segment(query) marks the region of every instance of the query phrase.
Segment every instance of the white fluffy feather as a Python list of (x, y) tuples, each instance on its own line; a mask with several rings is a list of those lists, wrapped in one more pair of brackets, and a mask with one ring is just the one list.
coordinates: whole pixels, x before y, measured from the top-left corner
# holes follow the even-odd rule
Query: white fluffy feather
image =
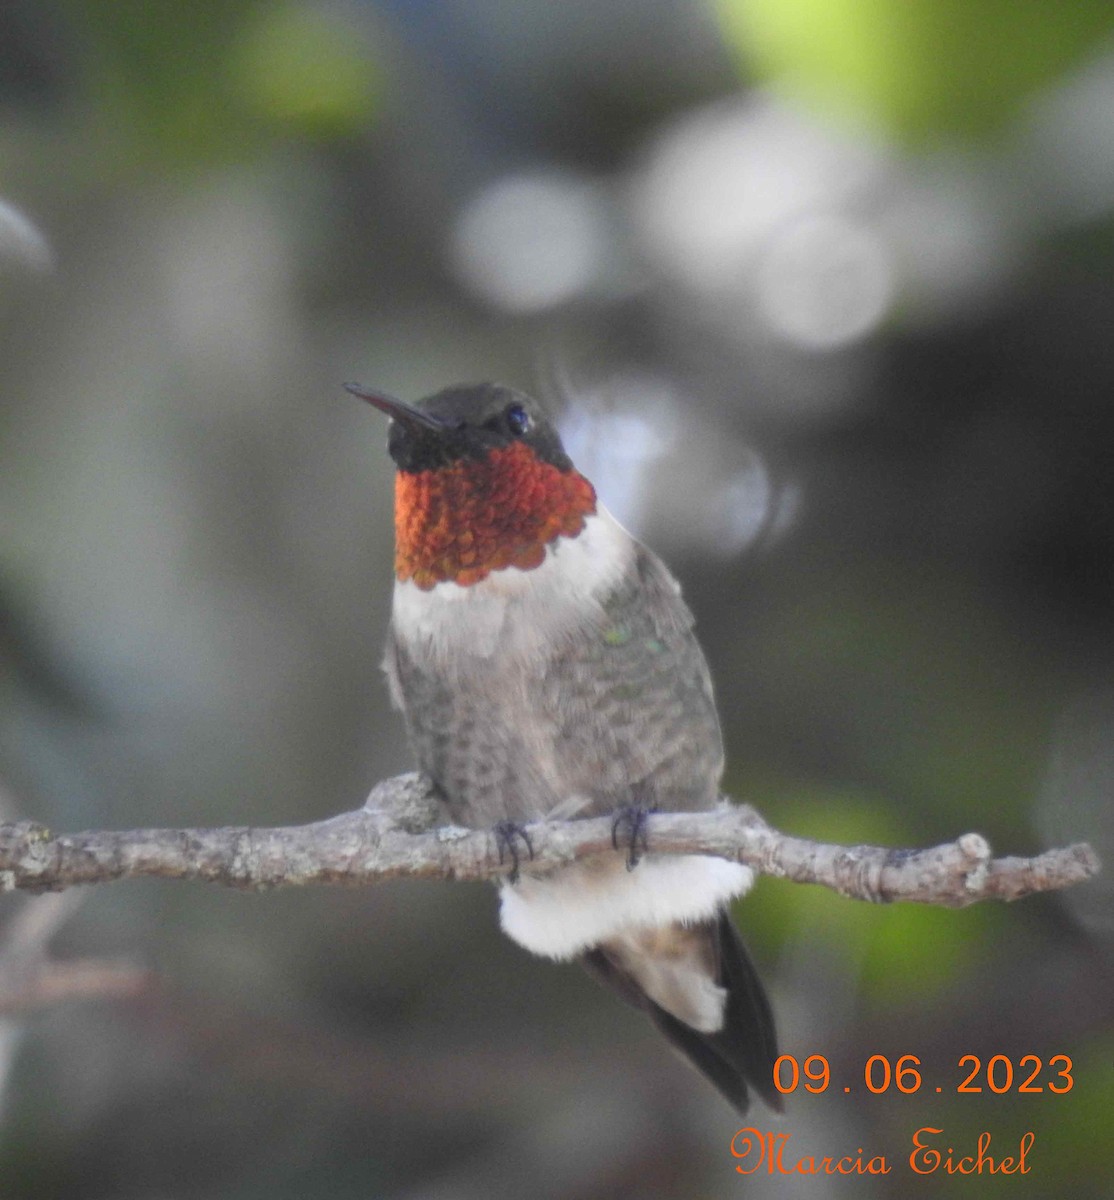
[(517, 885), (503, 885), (500, 919), (505, 933), (532, 953), (557, 959), (569, 959), (587, 949), (628, 930), (654, 928), (676, 922), (695, 922), (710, 919), (723, 904), (749, 890), (755, 877), (748, 866), (711, 856), (649, 856), (644, 857), (635, 870), (628, 871), (623, 857), (593, 860), (563, 868), (552, 876), (534, 877), (523, 875)]
[[(431, 590), (423, 590), (411, 581), (395, 581), (393, 614), (394, 632), (404, 645), (432, 652), (435, 661), (465, 669), (469, 657), (489, 655), (497, 645), (506, 647), (508, 638), (522, 642), (513, 649), (524, 654), (524, 664), (541, 654), (564, 629), (584, 620), (585, 605), (610, 593), (631, 561), (634, 545), (629, 535), (601, 505), (596, 513), (587, 517), (583, 531), (575, 538), (559, 537), (547, 547), (546, 559), (535, 569), (512, 568), (495, 571), (478, 583), (465, 587), (450, 581), (439, 582)], [(515, 619), (528, 600), (529, 619)], [(544, 633), (546, 647), (539, 640)]]

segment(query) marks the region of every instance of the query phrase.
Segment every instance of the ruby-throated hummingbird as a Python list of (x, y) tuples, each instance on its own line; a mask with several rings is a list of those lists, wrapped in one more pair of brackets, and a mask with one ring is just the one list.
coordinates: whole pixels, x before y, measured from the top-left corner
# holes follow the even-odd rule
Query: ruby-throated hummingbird
[(453, 821), (468, 827), (496, 827), (505, 840), (520, 822), (624, 813), (631, 839), (630, 858), (594, 859), (501, 883), (501, 926), (509, 936), (534, 954), (579, 962), (648, 1017), (740, 1111), (747, 1105), (749, 1083), (774, 1109), (782, 1106), (771, 1077), (777, 1052), (770, 1005), (726, 907), (754, 882), (750, 868), (718, 857), (648, 855), (633, 869), (641, 815), (653, 809), (689, 811), (716, 807), (724, 754), (709, 673), (676, 581), (657, 557), (628, 534), (598, 501), (593, 487), (572, 465), (553, 426), (533, 400), (504, 386), (454, 386), (413, 405), (351, 384), (348, 389), (391, 417), (388, 448), (397, 468), (395, 498), (396, 578), (385, 664), (393, 700), (402, 711), (420, 766), (439, 789)]

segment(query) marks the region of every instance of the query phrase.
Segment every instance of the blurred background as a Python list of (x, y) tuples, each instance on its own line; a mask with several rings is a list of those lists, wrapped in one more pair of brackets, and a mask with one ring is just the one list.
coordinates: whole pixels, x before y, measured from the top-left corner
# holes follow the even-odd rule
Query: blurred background
[[(800, 836), (918, 847), (978, 829), (1004, 854), (1086, 839), (1114, 863), (1114, 17), (1109, 1), (934, 0), (565, 0), (192, 0), (191, 4), (9, 0), (0, 7), (0, 785), (2, 813), (62, 828), (302, 822), (359, 805), (375, 781), (411, 765), (378, 668), (391, 591), (391, 471), (382, 420), (340, 390), (350, 378), (414, 399), (454, 382), (496, 379), (542, 396), (559, 411), (571, 453), (623, 521), (664, 555), (682, 580), (715, 674), (728, 748), (727, 790)], [(536, 1198), (907, 1195), (912, 1131), (932, 1125), (963, 1155), (986, 1129), (1003, 1155), (1034, 1132), (1028, 1176), (932, 1177), (930, 1195), (1109, 1196), (1114, 1108), (1114, 897), (1109, 866), (1100, 880), (1062, 895), (961, 911), (869, 906), (767, 878), (740, 907), (740, 923), (769, 984), (786, 1053), (828, 1056), (834, 1086), (751, 1122), (792, 1134), (786, 1156), (886, 1154), (894, 1172), (876, 1179), (739, 1177), (729, 1145), (741, 1122), (642, 1022), (575, 970), (531, 959), (499, 935), (491, 888), (427, 884), (243, 895), (192, 884), (127, 883), (62, 898), (6, 897), (0, 909), (0, 1190), (4, 1198)], [(955, 1095), (962, 1054), (1073, 1058), (1072, 1093)], [(919, 1095), (868, 1094), (862, 1068), (872, 1054), (920, 1056), (927, 1082)]]

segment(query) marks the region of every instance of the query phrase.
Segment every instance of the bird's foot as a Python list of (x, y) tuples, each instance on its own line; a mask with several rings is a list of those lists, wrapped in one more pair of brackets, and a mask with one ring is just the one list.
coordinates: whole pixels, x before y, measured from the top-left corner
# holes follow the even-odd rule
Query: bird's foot
[(648, 852), (648, 818), (657, 808), (636, 804), (622, 807), (617, 810), (612, 825), (612, 844), (614, 849), (619, 850), (621, 841), (627, 850), (627, 870), (632, 870), (637, 866), (643, 854)]
[(520, 840), (525, 847), (528, 858), (532, 860), (534, 856), (534, 850), (529, 836), (522, 825), (509, 820), (498, 822), (493, 828), (500, 866), (508, 856), (512, 865), (507, 877), (510, 884), (516, 884), (520, 876), (519, 868), (520, 854), (517, 844)]

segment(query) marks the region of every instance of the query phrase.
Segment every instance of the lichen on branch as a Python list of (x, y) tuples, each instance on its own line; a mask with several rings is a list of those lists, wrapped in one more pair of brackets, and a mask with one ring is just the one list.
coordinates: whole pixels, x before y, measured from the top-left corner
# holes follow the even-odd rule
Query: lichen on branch
[[(314, 884), (368, 885), (399, 877), (469, 880), (491, 879), (507, 874), (493, 832), (437, 824), (441, 811), (429, 780), (411, 773), (378, 783), (363, 808), (304, 826), (104, 830), (59, 835), (34, 822), (0, 823), (0, 890), (53, 891), (135, 877), (191, 879), (248, 889)], [(1032, 858), (993, 858), (986, 839), (970, 832), (949, 843), (922, 850), (826, 844), (784, 834), (768, 825), (751, 807), (726, 802), (714, 811), (651, 814), (646, 828), (652, 853), (707, 854), (741, 861), (763, 874), (827, 887), (845, 896), (877, 902), (905, 900), (958, 908), (985, 899), (1010, 900), (1083, 882), (1101, 869), (1096, 853), (1085, 843), (1054, 849)], [(614, 854), (611, 818), (534, 823), (526, 827), (534, 857), (519, 864), (523, 872), (539, 873), (589, 856)]]

